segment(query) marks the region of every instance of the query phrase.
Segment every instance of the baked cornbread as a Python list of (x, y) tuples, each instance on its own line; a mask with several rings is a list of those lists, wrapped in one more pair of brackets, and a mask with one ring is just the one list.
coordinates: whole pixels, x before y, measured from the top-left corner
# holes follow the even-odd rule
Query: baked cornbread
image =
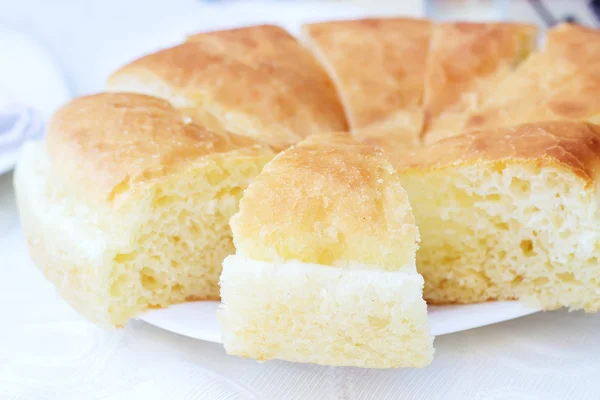
[(521, 61), (525, 59), (535, 47), (537, 38), (537, 30), (535, 26), (525, 24), (505, 23), (480, 23), (438, 23), (433, 26), (424, 80), (424, 97), (423, 104), (425, 116), (423, 139), (426, 144), (451, 136), (461, 134), (464, 130), (467, 116), (478, 110), (489, 96), (489, 92), (507, 77)]
[(492, 300), (519, 299), (548, 310), (565, 307), (593, 312), (600, 310), (600, 264), (597, 259), (600, 246), (600, 226), (598, 188), (598, 173), (600, 166), (600, 127), (587, 123), (568, 121), (555, 121), (478, 131), (440, 141), (426, 148), (410, 152), (393, 162), (408, 193), (422, 241), (417, 257), (417, 266), (425, 281), (424, 297), (431, 304), (471, 303)]
[(144, 56), (121, 68), (108, 79), (107, 90), (138, 92), (164, 98), (201, 125), (215, 132), (230, 132), (263, 141), (279, 151), (309, 135), (321, 132), (347, 130), (344, 111), (337, 97), (334, 86), (326, 73), (309, 51), (300, 45), (291, 35), (281, 28), (269, 25), (251, 27), (193, 35), (185, 43)]
[(356, 134), (364, 130), (393, 134), (399, 129), (406, 133), (407, 140), (419, 139), (423, 124), (422, 98), (425, 66), (429, 44), (432, 23), (426, 20), (399, 18), (380, 19), (369, 19), (325, 22), (306, 25), (302, 28), (304, 39), (330, 73), (345, 107), (351, 130)]
[(105, 93), (76, 99), (61, 108), (53, 117), (48, 128), (45, 143), (29, 143), (24, 149), (16, 169), (15, 186), (20, 217), (33, 260), (72, 307), (101, 326), (122, 326), (132, 317), (144, 310), (194, 299), (219, 299), (218, 283), (222, 260), (234, 251), (228, 220), (237, 209), (243, 190), (273, 156), (272, 151), (247, 138), (211, 132), (192, 123), (164, 100), (143, 95), (119, 93)]
[(317, 135), (309, 138), (276, 156), (246, 190), (240, 204), (240, 211), (230, 220), (237, 254), (225, 258), (220, 284), (223, 307), (218, 314), (223, 333), (224, 344), (228, 353), (263, 360), (278, 359), (322, 364), (380, 368), (399, 367), (422, 367), (431, 363), (433, 350), (425, 303), (422, 298), (422, 279), (415, 269), (415, 255), (418, 245), (418, 233), (404, 189), (400, 185), (395, 171), (379, 150), (341, 135)]

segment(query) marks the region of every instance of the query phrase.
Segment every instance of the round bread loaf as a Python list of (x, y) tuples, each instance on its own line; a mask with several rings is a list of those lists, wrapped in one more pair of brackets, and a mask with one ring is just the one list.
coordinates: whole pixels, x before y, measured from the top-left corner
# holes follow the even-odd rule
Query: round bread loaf
[[(600, 225), (596, 218), (597, 139), (600, 110), (600, 33), (568, 23), (549, 30), (545, 47), (534, 51), (536, 32), (530, 25), (501, 23), (434, 23), (424, 20), (394, 18), (326, 22), (307, 25), (303, 30), (307, 48), (278, 26), (266, 25), (191, 35), (185, 43), (142, 57), (112, 73), (105, 93), (75, 99), (56, 113), (49, 125), (46, 141), (27, 145), (16, 168), (15, 182), (19, 211), (35, 263), (74, 307), (99, 324), (121, 326), (141, 311), (192, 299), (218, 299), (221, 262), (235, 251), (228, 222), (246, 188), (275, 153), (304, 140), (300, 146), (279, 156), (249, 190), (244, 212), (233, 220), (239, 256), (251, 261), (256, 268), (229, 267), (241, 275), (287, 259), (301, 263), (283, 273), (314, 271), (326, 282), (347, 270), (338, 266), (345, 263), (375, 266), (358, 274), (370, 283), (414, 260), (416, 230), (402, 188), (377, 150), (340, 137), (309, 136), (336, 131), (384, 149), (408, 193), (423, 240), (416, 266), (425, 276), (425, 300), (442, 304), (514, 298), (525, 299), (548, 309), (564, 306), (596, 311), (600, 308), (600, 289), (595, 275)], [(410, 365), (408, 359), (381, 356), (362, 365)], [(352, 364), (324, 350), (315, 362)], [(280, 355), (239, 348), (235, 352), (268, 358)], [(234, 277), (229, 296), (249, 289)], [(287, 352), (281, 358), (310, 360)], [(380, 196), (378, 185), (385, 185), (387, 196)]]

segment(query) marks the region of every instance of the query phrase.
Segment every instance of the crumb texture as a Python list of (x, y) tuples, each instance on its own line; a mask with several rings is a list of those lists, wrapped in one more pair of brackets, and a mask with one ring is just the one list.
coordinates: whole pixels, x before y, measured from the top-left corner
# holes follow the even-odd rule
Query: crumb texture
[[(185, 124), (172, 115), (178, 113), (161, 100), (134, 95), (110, 94), (76, 100), (57, 114), (50, 125), (47, 143), (31, 143), (24, 149), (15, 174), (16, 195), (22, 223), (34, 261), (65, 299), (83, 315), (102, 326), (122, 326), (132, 317), (149, 308), (162, 307), (192, 299), (219, 299), (218, 282), (222, 260), (234, 251), (228, 220), (236, 211), (244, 189), (272, 156), (271, 151), (248, 141), (206, 132), (197, 126)], [(86, 123), (85, 114), (106, 116), (93, 124)]]
[[(585, 123), (557, 122), (479, 132), (439, 142), (431, 152), (415, 155), (423, 159), (407, 168), (399, 166), (400, 179), (409, 194), (423, 242), (417, 256), (417, 266), (425, 281), (424, 297), (430, 302), (438, 304), (467, 303), (491, 300), (520, 299), (548, 310), (563, 307), (593, 311), (600, 309), (600, 268), (597, 255), (600, 250), (600, 230), (598, 188), (596, 180), (600, 134), (597, 127)], [(499, 134), (504, 138), (504, 144), (492, 145)]]
[(406, 367), (424, 367), (433, 360), (433, 339), (430, 334), (425, 303), (421, 296), (423, 282), (420, 275), (411, 273), (345, 269), (295, 262), (276, 265), (246, 259), (239, 256), (230, 256), (225, 261), (221, 280), (224, 309), (219, 312), (219, 320), (223, 328), (225, 346), (228, 353), (262, 360), (279, 359), (339, 366), (353, 366), (375, 368)]

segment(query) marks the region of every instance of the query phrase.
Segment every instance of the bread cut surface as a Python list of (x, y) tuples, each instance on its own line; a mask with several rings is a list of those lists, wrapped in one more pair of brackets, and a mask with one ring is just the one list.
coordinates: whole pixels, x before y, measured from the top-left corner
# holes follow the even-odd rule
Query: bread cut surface
[(303, 33), (306, 41), (329, 72), (334, 80), (339, 94), (345, 106), (351, 128), (354, 133), (364, 130), (372, 130), (393, 132), (399, 129), (406, 130), (410, 136), (418, 137), (421, 131), (423, 119), (422, 102), (425, 65), (429, 45), (431, 22), (424, 20), (400, 18), (336, 21), (310, 24), (303, 27)]
[(230, 220), (237, 254), (225, 259), (221, 283), (223, 307), (218, 314), (227, 353), (264, 360), (277, 359), (324, 364), (380, 368), (399, 367), (423, 367), (431, 362), (433, 350), (425, 303), (422, 298), (422, 278), (416, 273), (415, 254), (418, 244), (418, 234), (406, 195), (399, 183), (395, 171), (379, 150), (341, 135), (321, 135), (310, 137), (275, 157), (247, 189), (240, 204), (240, 211)]
[(138, 92), (167, 99), (177, 108), (203, 126), (217, 132), (230, 132), (260, 140), (279, 150), (299, 141), (309, 135), (326, 131), (345, 131), (347, 127), (344, 111), (337, 97), (334, 86), (325, 72), (307, 49), (303, 48), (295, 39), (281, 28), (274, 26), (258, 26), (226, 31), (215, 32), (191, 36), (186, 43), (141, 57), (112, 74), (107, 85), (109, 90)]
[(526, 58), (536, 45), (536, 28), (532, 25), (508, 23), (482, 23), (461, 22), (457, 23), (438, 23), (433, 26), (424, 79), (424, 99), (425, 123), (423, 137), (424, 143), (431, 143), (444, 138), (460, 134), (464, 131), (467, 116), (477, 111), (489, 96), (489, 91), (498, 85), (522, 61)]
[(326, 365), (374, 368), (410, 367), (424, 367), (432, 362), (433, 349), (425, 303), (422, 298), (423, 278), (413, 271), (386, 271), (377, 269), (339, 268), (295, 261), (272, 263), (258, 261), (237, 255), (226, 257), (221, 278), (221, 293), (226, 306), (219, 314), (226, 351), (230, 354), (262, 360), (280, 359)]
[(546, 37), (544, 49), (546, 51), (579, 60), (594, 63), (600, 61), (600, 30), (586, 27), (578, 24), (566, 23), (562, 23), (549, 30)]
[(425, 280), (424, 296), (428, 302), (440, 304), (480, 302), (490, 300), (519, 299), (548, 310), (563, 307), (596, 311), (600, 308), (600, 268), (597, 257), (600, 241), (599, 197), (597, 187), (600, 147), (600, 127), (586, 123), (558, 121), (479, 131), (444, 140), (395, 160), (402, 183), (408, 193), (422, 238), (421, 247), (417, 255), (417, 267)]
[(15, 186), (21, 220), (34, 262), (74, 308), (91, 320), (103, 326), (123, 326), (128, 319), (149, 308), (161, 307), (191, 299), (219, 299), (218, 282), (222, 260), (234, 251), (227, 219), (237, 210), (238, 201), (247, 185), (272, 156), (272, 152), (247, 138), (210, 132), (192, 123), (164, 100), (143, 95), (120, 93), (105, 93), (75, 99), (57, 112), (50, 122), (45, 143), (31, 143), (25, 149), (16, 169)]

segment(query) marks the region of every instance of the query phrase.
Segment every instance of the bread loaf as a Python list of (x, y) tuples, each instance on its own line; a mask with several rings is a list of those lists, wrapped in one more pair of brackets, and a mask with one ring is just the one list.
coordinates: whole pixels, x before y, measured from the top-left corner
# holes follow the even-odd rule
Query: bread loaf
[(50, 122), (45, 143), (31, 143), (24, 149), (15, 174), (15, 186), (21, 220), (34, 261), (65, 299), (84, 316), (103, 326), (123, 326), (128, 319), (149, 308), (160, 307), (188, 300), (219, 299), (218, 283), (222, 259), (233, 251), (228, 220), (236, 210), (244, 189), (272, 156), (272, 152), (247, 138), (210, 132), (192, 123), (164, 100), (137, 94), (105, 93), (76, 99), (59, 110)]
[(433, 350), (425, 303), (422, 298), (422, 279), (416, 272), (415, 255), (418, 245), (418, 234), (407, 198), (394, 170), (378, 150), (340, 135), (322, 135), (309, 138), (276, 156), (248, 188), (240, 204), (240, 211), (230, 220), (237, 254), (226, 258), (221, 279), (221, 293), (224, 306), (219, 315), (225, 347), (228, 353), (262, 360), (277, 359), (324, 364), (382, 368), (408, 366), (421, 367), (431, 363)]

